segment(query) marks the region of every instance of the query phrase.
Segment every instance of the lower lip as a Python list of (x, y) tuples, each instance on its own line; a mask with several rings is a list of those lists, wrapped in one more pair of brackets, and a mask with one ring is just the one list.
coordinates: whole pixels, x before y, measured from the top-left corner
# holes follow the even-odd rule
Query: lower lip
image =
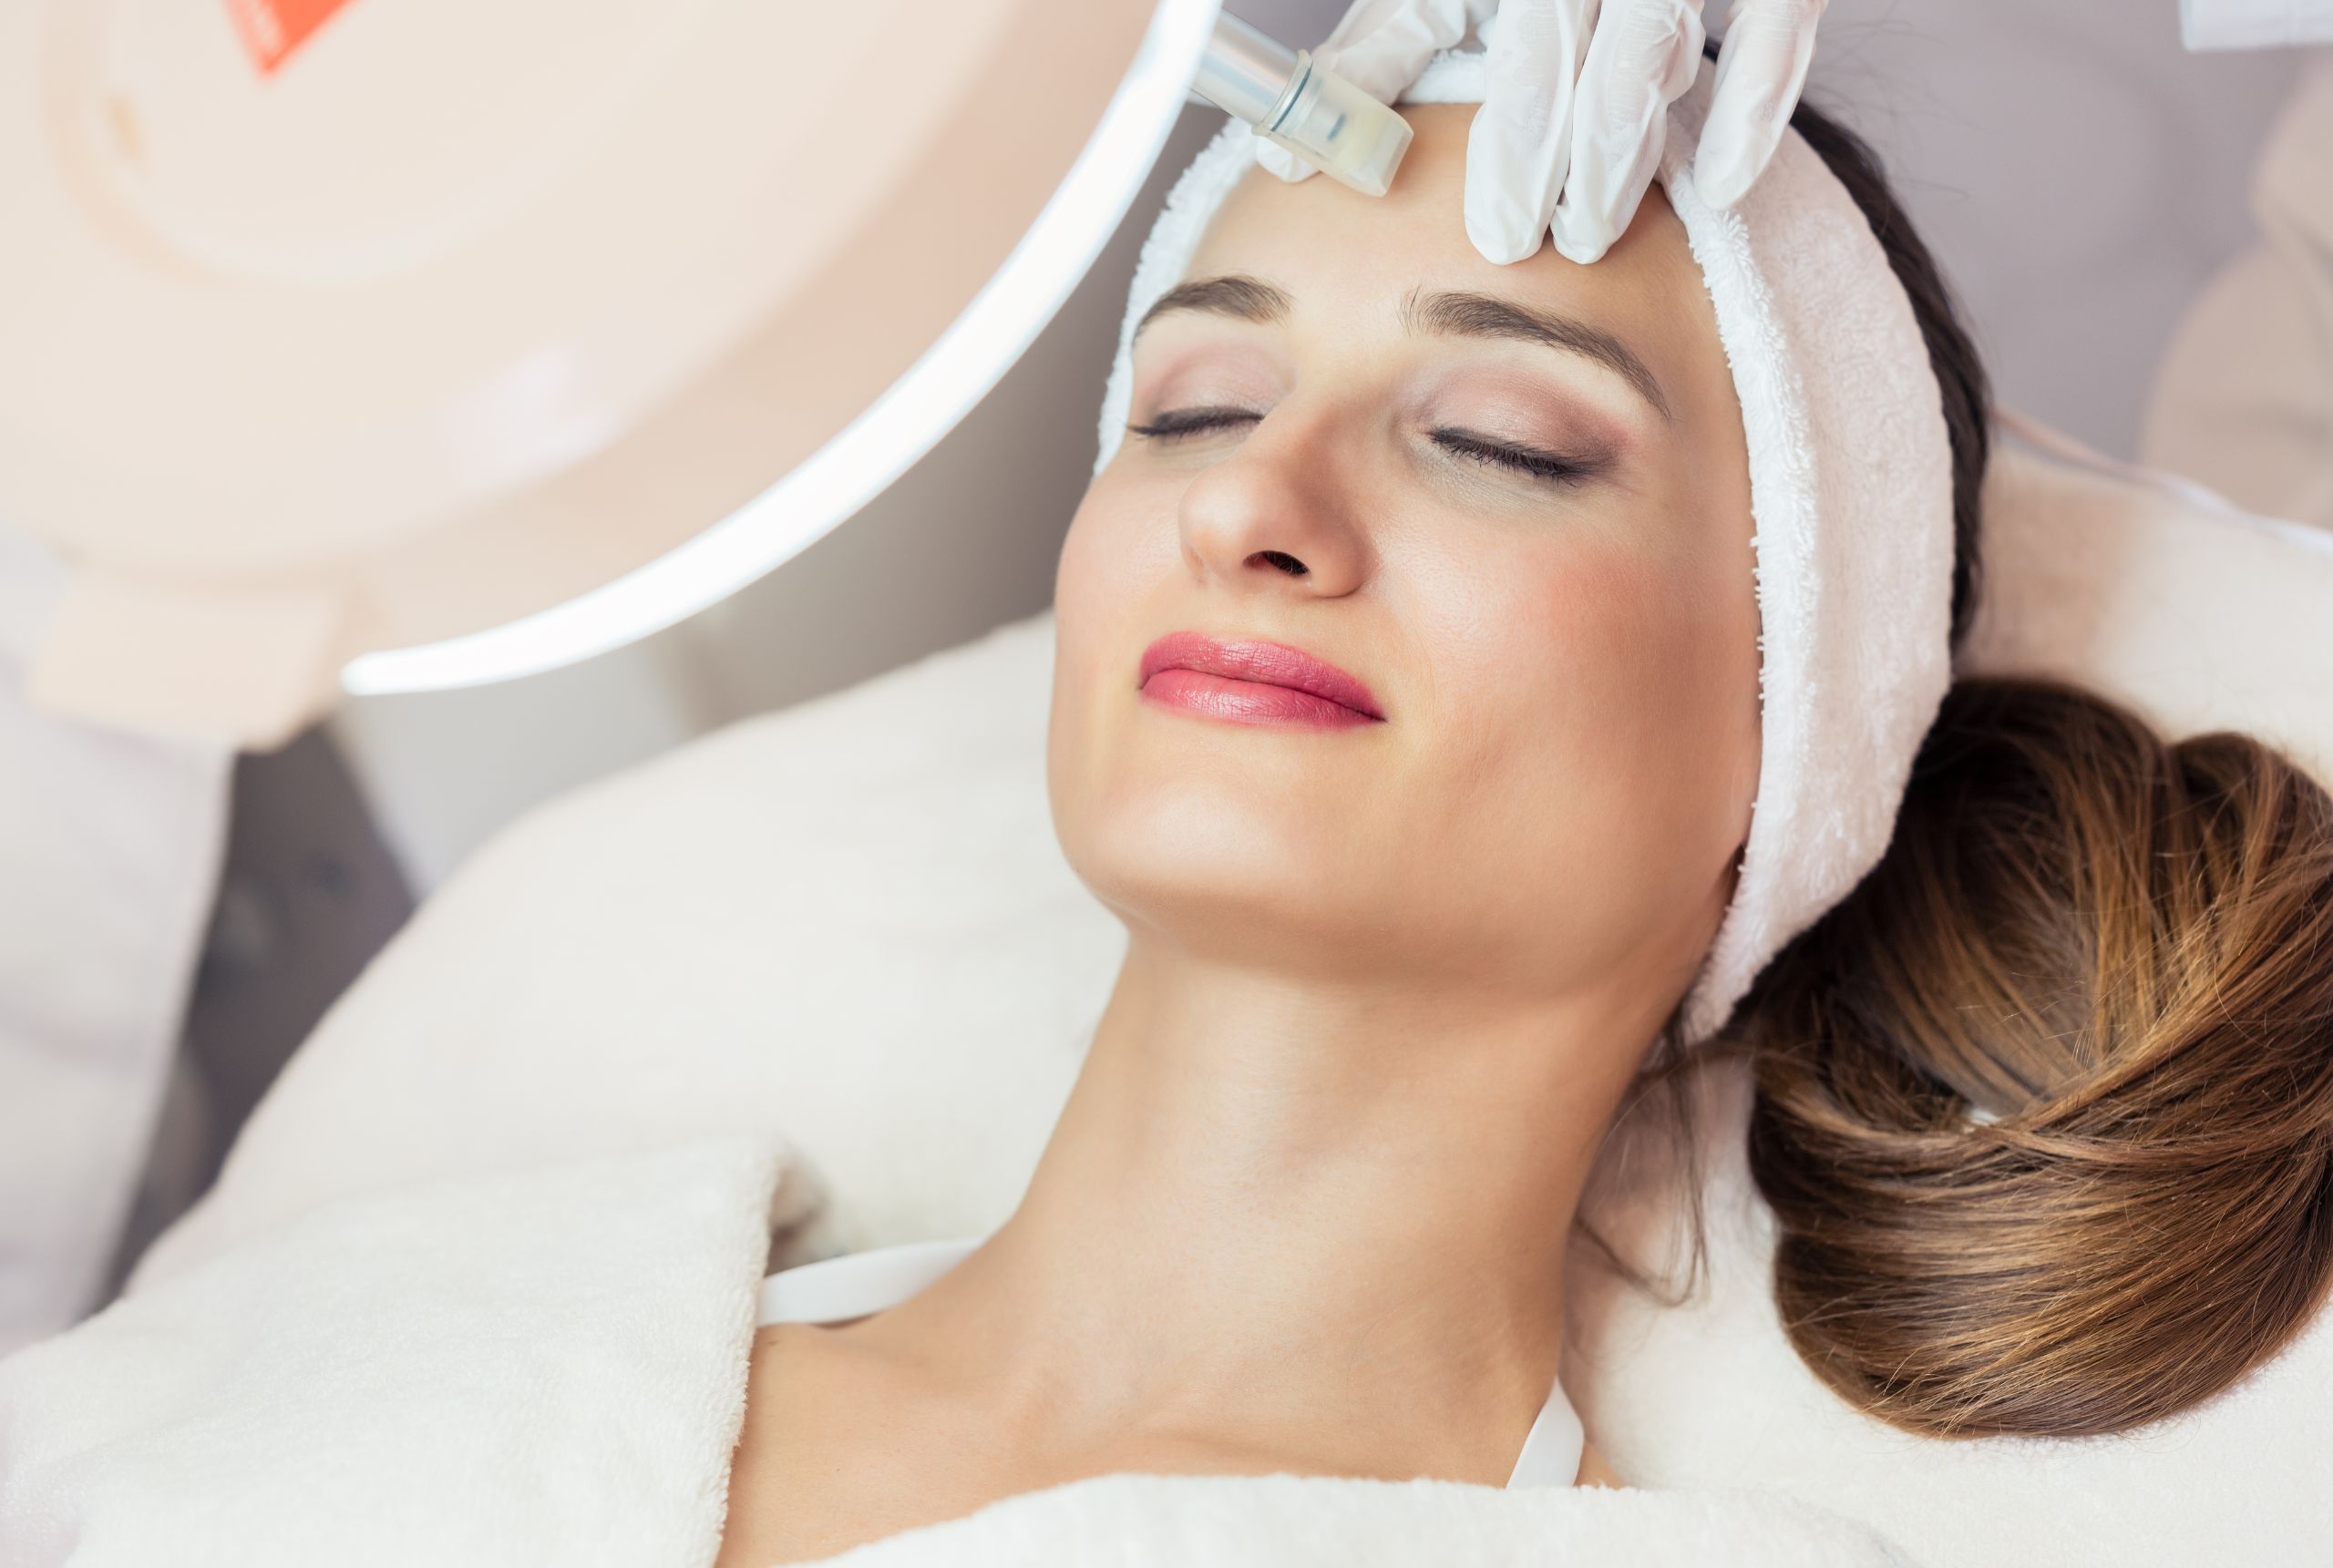
[(1140, 689), (1144, 699), (1207, 717), (1244, 724), (1292, 724), (1321, 728), (1345, 728), (1378, 723), (1370, 716), (1313, 694), (1290, 688), (1176, 668), (1156, 671)]

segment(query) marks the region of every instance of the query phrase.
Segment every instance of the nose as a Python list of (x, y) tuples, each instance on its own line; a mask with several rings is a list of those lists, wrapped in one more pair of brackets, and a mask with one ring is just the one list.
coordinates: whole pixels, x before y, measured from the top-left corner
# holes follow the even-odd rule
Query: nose
[(1182, 555), (1196, 578), (1237, 591), (1279, 592), (1324, 600), (1351, 594), (1369, 578), (1373, 552), (1341, 466), (1331, 457), (1326, 429), (1287, 417), (1292, 411), (1284, 404), (1253, 429), (1236, 451), (1204, 469), (1186, 487), (1178, 515)]

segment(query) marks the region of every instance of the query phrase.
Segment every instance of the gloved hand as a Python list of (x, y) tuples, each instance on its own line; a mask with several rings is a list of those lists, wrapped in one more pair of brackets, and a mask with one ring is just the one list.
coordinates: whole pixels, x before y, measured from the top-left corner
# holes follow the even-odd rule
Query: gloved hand
[[(1478, 27), (1488, 55), (1486, 99), (1471, 131), (1465, 210), (1469, 236), (1485, 257), (1501, 263), (1526, 259), (1551, 231), (1559, 252), (1578, 263), (1598, 261), (1627, 228), (1661, 159), (1668, 108), (1696, 79), (1703, 46), (1702, 0), (1357, 0), (1315, 58), (1364, 90), (1389, 103), (1414, 81), (1434, 53), (1460, 43), (1470, 26)], [(1722, 208), (1746, 194), (1770, 159), (1801, 94), (1824, 0), (1734, 0), (1718, 64), (1711, 108), (1696, 153), (1696, 181), (1704, 197)], [(1284, 179), (1300, 179), (1314, 171), (1300, 159), (1269, 142), (1259, 149), (1259, 160)]]

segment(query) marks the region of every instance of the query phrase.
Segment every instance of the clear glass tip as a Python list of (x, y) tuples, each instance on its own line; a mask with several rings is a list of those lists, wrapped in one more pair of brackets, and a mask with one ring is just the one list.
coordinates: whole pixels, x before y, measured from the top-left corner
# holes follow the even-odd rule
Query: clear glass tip
[(1412, 128), (1397, 112), (1316, 63), (1308, 53), (1290, 50), (1246, 23), (1221, 15), (1194, 85), (1198, 95), (1254, 126), (1257, 131), (1354, 190), (1374, 196), (1385, 195), (1412, 139)]

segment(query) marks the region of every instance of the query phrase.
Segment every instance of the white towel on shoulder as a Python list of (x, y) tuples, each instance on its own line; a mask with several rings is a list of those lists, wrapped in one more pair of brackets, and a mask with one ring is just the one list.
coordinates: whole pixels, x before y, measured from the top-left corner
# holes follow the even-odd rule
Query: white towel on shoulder
[[(718, 1549), (731, 1455), (742, 1421), (756, 1297), (775, 1231), (807, 1218), (817, 1184), (780, 1148), (725, 1139), (672, 1151), (409, 1186), (328, 1205), (124, 1300), (78, 1328), (0, 1363), (0, 1561), (12, 1568), (708, 1568)], [(856, 1568), (1370, 1564), (1877, 1568), (1904, 1562), (1862, 1528), (1800, 1502), (1751, 1493), (1499, 1488), (1284, 1477), (1107, 1477), (1005, 1500), (976, 1514), (846, 1553)]]

